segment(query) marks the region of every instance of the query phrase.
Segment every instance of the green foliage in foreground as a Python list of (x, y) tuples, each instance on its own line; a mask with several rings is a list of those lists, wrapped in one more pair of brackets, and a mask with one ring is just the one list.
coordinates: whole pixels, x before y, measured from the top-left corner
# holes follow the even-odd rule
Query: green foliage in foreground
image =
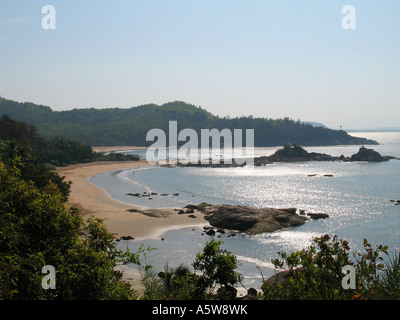
[(167, 263), (164, 271), (157, 275), (150, 269), (145, 270), (143, 281), (145, 288), (144, 299), (164, 299), (177, 300), (175, 299), (192, 300), (225, 299), (230, 299), (236, 296), (236, 291), (233, 286), (237, 284), (242, 280), (242, 276), (235, 271), (237, 267), (236, 258), (231, 252), (220, 248), (222, 242), (213, 239), (205, 245), (202, 252), (197, 253), (195, 260), (192, 264), (195, 272), (191, 273), (189, 267), (181, 265), (174, 269), (169, 269)]
[[(290, 254), (278, 252), (280, 258), (271, 260), (278, 270), (284, 268), (286, 271), (281, 282), (276, 284), (264, 283), (262, 287), (264, 299), (292, 300), (313, 299), (331, 300), (346, 299), (385, 299), (384, 290), (392, 291), (389, 284), (385, 285), (379, 276), (384, 269), (383, 259), (382, 255), (387, 255), (388, 247), (380, 245), (374, 248), (364, 239), (365, 253), (355, 253), (351, 256), (348, 242), (344, 240), (338, 240), (336, 235), (332, 238), (328, 235), (314, 239), (314, 243), (308, 248)], [(354, 266), (356, 278), (356, 289), (343, 289), (342, 282), (344, 275), (342, 269), (347, 265)], [(385, 274), (391, 274), (390, 268), (385, 270)], [(396, 281), (400, 285), (400, 277)]]
[(11, 140), (9, 141), (0, 141), (0, 158), (6, 167), (11, 168), (23, 181), (31, 181), (40, 190), (44, 191), (49, 189), (49, 185), (54, 185), (59, 191), (63, 201), (67, 201), (70, 191), (70, 187), (71, 183), (64, 181), (64, 177), (60, 177), (56, 172), (50, 171), (46, 165), (42, 163), (38, 157), (33, 152), (31, 147), (22, 141)]
[[(122, 263), (139, 263), (140, 248), (138, 253), (123, 252), (116, 249), (113, 235), (108, 232), (100, 220), (92, 218), (83, 221), (77, 209), (68, 207), (56, 185), (49, 183), (45, 188), (38, 188), (33, 180), (24, 180), (21, 175), (23, 164), (18, 158), (7, 164), (0, 161), (0, 299), (30, 300), (57, 299), (130, 299), (135, 298), (135, 293), (127, 282), (122, 281), (122, 273), (116, 270), (116, 266)], [(40, 271), (46, 265), (52, 265), (56, 270), (56, 290), (45, 290), (42, 286), (43, 276)]]

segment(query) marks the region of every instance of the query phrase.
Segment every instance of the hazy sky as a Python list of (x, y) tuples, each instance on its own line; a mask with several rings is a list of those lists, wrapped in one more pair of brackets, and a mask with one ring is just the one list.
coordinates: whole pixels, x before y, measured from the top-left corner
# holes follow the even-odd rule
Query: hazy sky
[[(247, 115), (275, 118), (288, 117), (301, 120), (322, 122), (332, 128), (363, 128), (389, 126), (400, 126), (400, 0), (214, 0), (143, 0), (139, 1), (67, 0), (0, 0), (0, 96), (22, 102), (28, 101), (49, 106), (56, 110), (90, 107), (100, 108), (115, 107), (125, 108), (150, 103), (160, 104), (178, 100), (198, 105), (215, 114), (236, 116)], [(356, 30), (342, 29), (342, 7), (350, 4), (356, 9)], [(42, 29), (43, 5), (53, 5), (56, 10), (56, 30)]]

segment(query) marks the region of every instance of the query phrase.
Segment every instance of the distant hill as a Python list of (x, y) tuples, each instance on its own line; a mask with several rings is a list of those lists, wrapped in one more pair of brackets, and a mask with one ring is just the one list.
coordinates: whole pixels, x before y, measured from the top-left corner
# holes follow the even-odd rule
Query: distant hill
[(94, 146), (130, 145), (147, 146), (154, 142), (146, 142), (146, 134), (150, 129), (159, 128), (168, 133), (169, 121), (178, 121), (178, 131), (189, 127), (200, 133), (200, 129), (209, 129), (216, 128), (220, 130), (225, 128), (232, 129), (255, 129), (255, 147), (279, 146), (293, 143), (305, 146), (328, 145), (363, 145), (378, 144), (376, 141), (355, 137), (342, 130), (334, 130), (319, 126), (319, 127), (286, 118), (280, 119), (258, 118), (249, 117), (223, 118), (214, 115), (200, 107), (178, 101), (167, 103), (162, 105), (150, 104), (125, 109), (121, 108), (95, 109), (96, 108), (76, 109), (65, 111), (53, 111), (50, 107), (26, 102), (22, 103), (0, 97), (0, 116), (5, 113), (16, 120), (34, 124), (42, 136), (50, 138), (58, 136)]

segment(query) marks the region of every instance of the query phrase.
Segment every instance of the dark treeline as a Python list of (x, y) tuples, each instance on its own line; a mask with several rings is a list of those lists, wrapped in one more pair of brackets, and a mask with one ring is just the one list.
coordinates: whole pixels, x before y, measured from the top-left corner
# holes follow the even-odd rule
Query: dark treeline
[(9, 115), (3, 115), (0, 119), (0, 141), (17, 141), (21, 144), (25, 144), (32, 149), (33, 154), (43, 163), (50, 163), (55, 165), (64, 164), (69, 164), (73, 162), (86, 162), (94, 159), (94, 153), (89, 145), (84, 145), (75, 141), (59, 137), (55, 137), (50, 139), (46, 139), (39, 135), (37, 128), (34, 125), (14, 120)]
[(246, 116), (233, 118), (216, 116), (200, 107), (177, 101), (161, 105), (149, 104), (125, 109), (119, 108), (97, 109), (93, 108), (77, 109), (66, 111), (54, 111), (49, 107), (27, 103), (21, 103), (5, 99), (0, 97), (0, 114), (7, 114), (17, 120), (34, 124), (38, 129), (41, 135), (48, 138), (58, 136), (94, 146), (129, 145), (148, 146), (153, 142), (146, 142), (146, 134), (150, 129), (159, 128), (168, 133), (169, 121), (178, 121), (178, 131), (187, 128), (193, 129), (199, 134), (201, 129), (255, 129), (255, 147), (278, 146), (295, 143), (304, 146), (323, 145), (377, 144), (375, 141), (354, 137), (342, 130), (334, 130), (322, 127), (317, 127), (304, 123), (299, 120), (295, 121), (289, 118), (278, 119), (262, 118), (256, 118), (252, 116)]
[(14, 145), (14, 154), (18, 148), (29, 148), (38, 161), (47, 165), (56, 166), (102, 160), (138, 160), (138, 156), (133, 156), (118, 154), (112, 154), (106, 155), (94, 152), (90, 145), (81, 143), (74, 140), (57, 136), (52, 138), (44, 138), (39, 134), (37, 129), (34, 125), (12, 119), (9, 115), (3, 115), (0, 119), (0, 141), (5, 147), (6, 143), (11, 149), (11, 145)]

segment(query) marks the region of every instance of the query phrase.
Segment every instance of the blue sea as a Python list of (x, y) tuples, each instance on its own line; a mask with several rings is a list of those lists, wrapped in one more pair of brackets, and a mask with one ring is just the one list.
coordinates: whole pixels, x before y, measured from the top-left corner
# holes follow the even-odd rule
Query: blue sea
[[(215, 238), (223, 241), (222, 248), (232, 252), (238, 258), (238, 270), (244, 277), (243, 286), (259, 288), (262, 280), (262, 275), (266, 278), (274, 274), (274, 269), (270, 259), (277, 257), (277, 251), (293, 252), (305, 248), (311, 244), (313, 238), (327, 234), (348, 240), (352, 252), (363, 252), (363, 238), (368, 240), (373, 246), (383, 244), (388, 246), (390, 255), (400, 252), (400, 206), (389, 200), (400, 200), (400, 160), (391, 160), (383, 163), (330, 162), (279, 163), (258, 167), (224, 168), (180, 168), (146, 167), (106, 172), (93, 177), (91, 181), (106, 190), (115, 198), (121, 201), (150, 208), (178, 208), (190, 204), (205, 202), (213, 204), (232, 204), (279, 208), (294, 207), (311, 212), (319, 212), (328, 213), (330, 217), (324, 220), (311, 220), (301, 226), (259, 235), (250, 235), (239, 233), (233, 238), (225, 234)], [(158, 249), (148, 254), (146, 262), (153, 265), (156, 270), (163, 270), (166, 261), (171, 268), (182, 263), (190, 266), (196, 255), (212, 237), (203, 234), (203, 229), (195, 226), (168, 231), (157, 239), (122, 241), (117, 244), (124, 249), (128, 246), (134, 251), (142, 244)], [(372, 148), (382, 154), (400, 157), (400, 132), (351, 133), (352, 135), (377, 140), (381, 145), (367, 147)], [(361, 146), (326, 146), (322, 147), (305, 147), (306, 151), (324, 153), (336, 156), (349, 156), (357, 152)], [(132, 197), (125, 194), (140, 192), (168, 193), (168, 196), (152, 196), (152, 199)], [(268, 155), (276, 152), (277, 148), (255, 148), (255, 156)], [(145, 157), (144, 150), (132, 150), (131, 152)]]

